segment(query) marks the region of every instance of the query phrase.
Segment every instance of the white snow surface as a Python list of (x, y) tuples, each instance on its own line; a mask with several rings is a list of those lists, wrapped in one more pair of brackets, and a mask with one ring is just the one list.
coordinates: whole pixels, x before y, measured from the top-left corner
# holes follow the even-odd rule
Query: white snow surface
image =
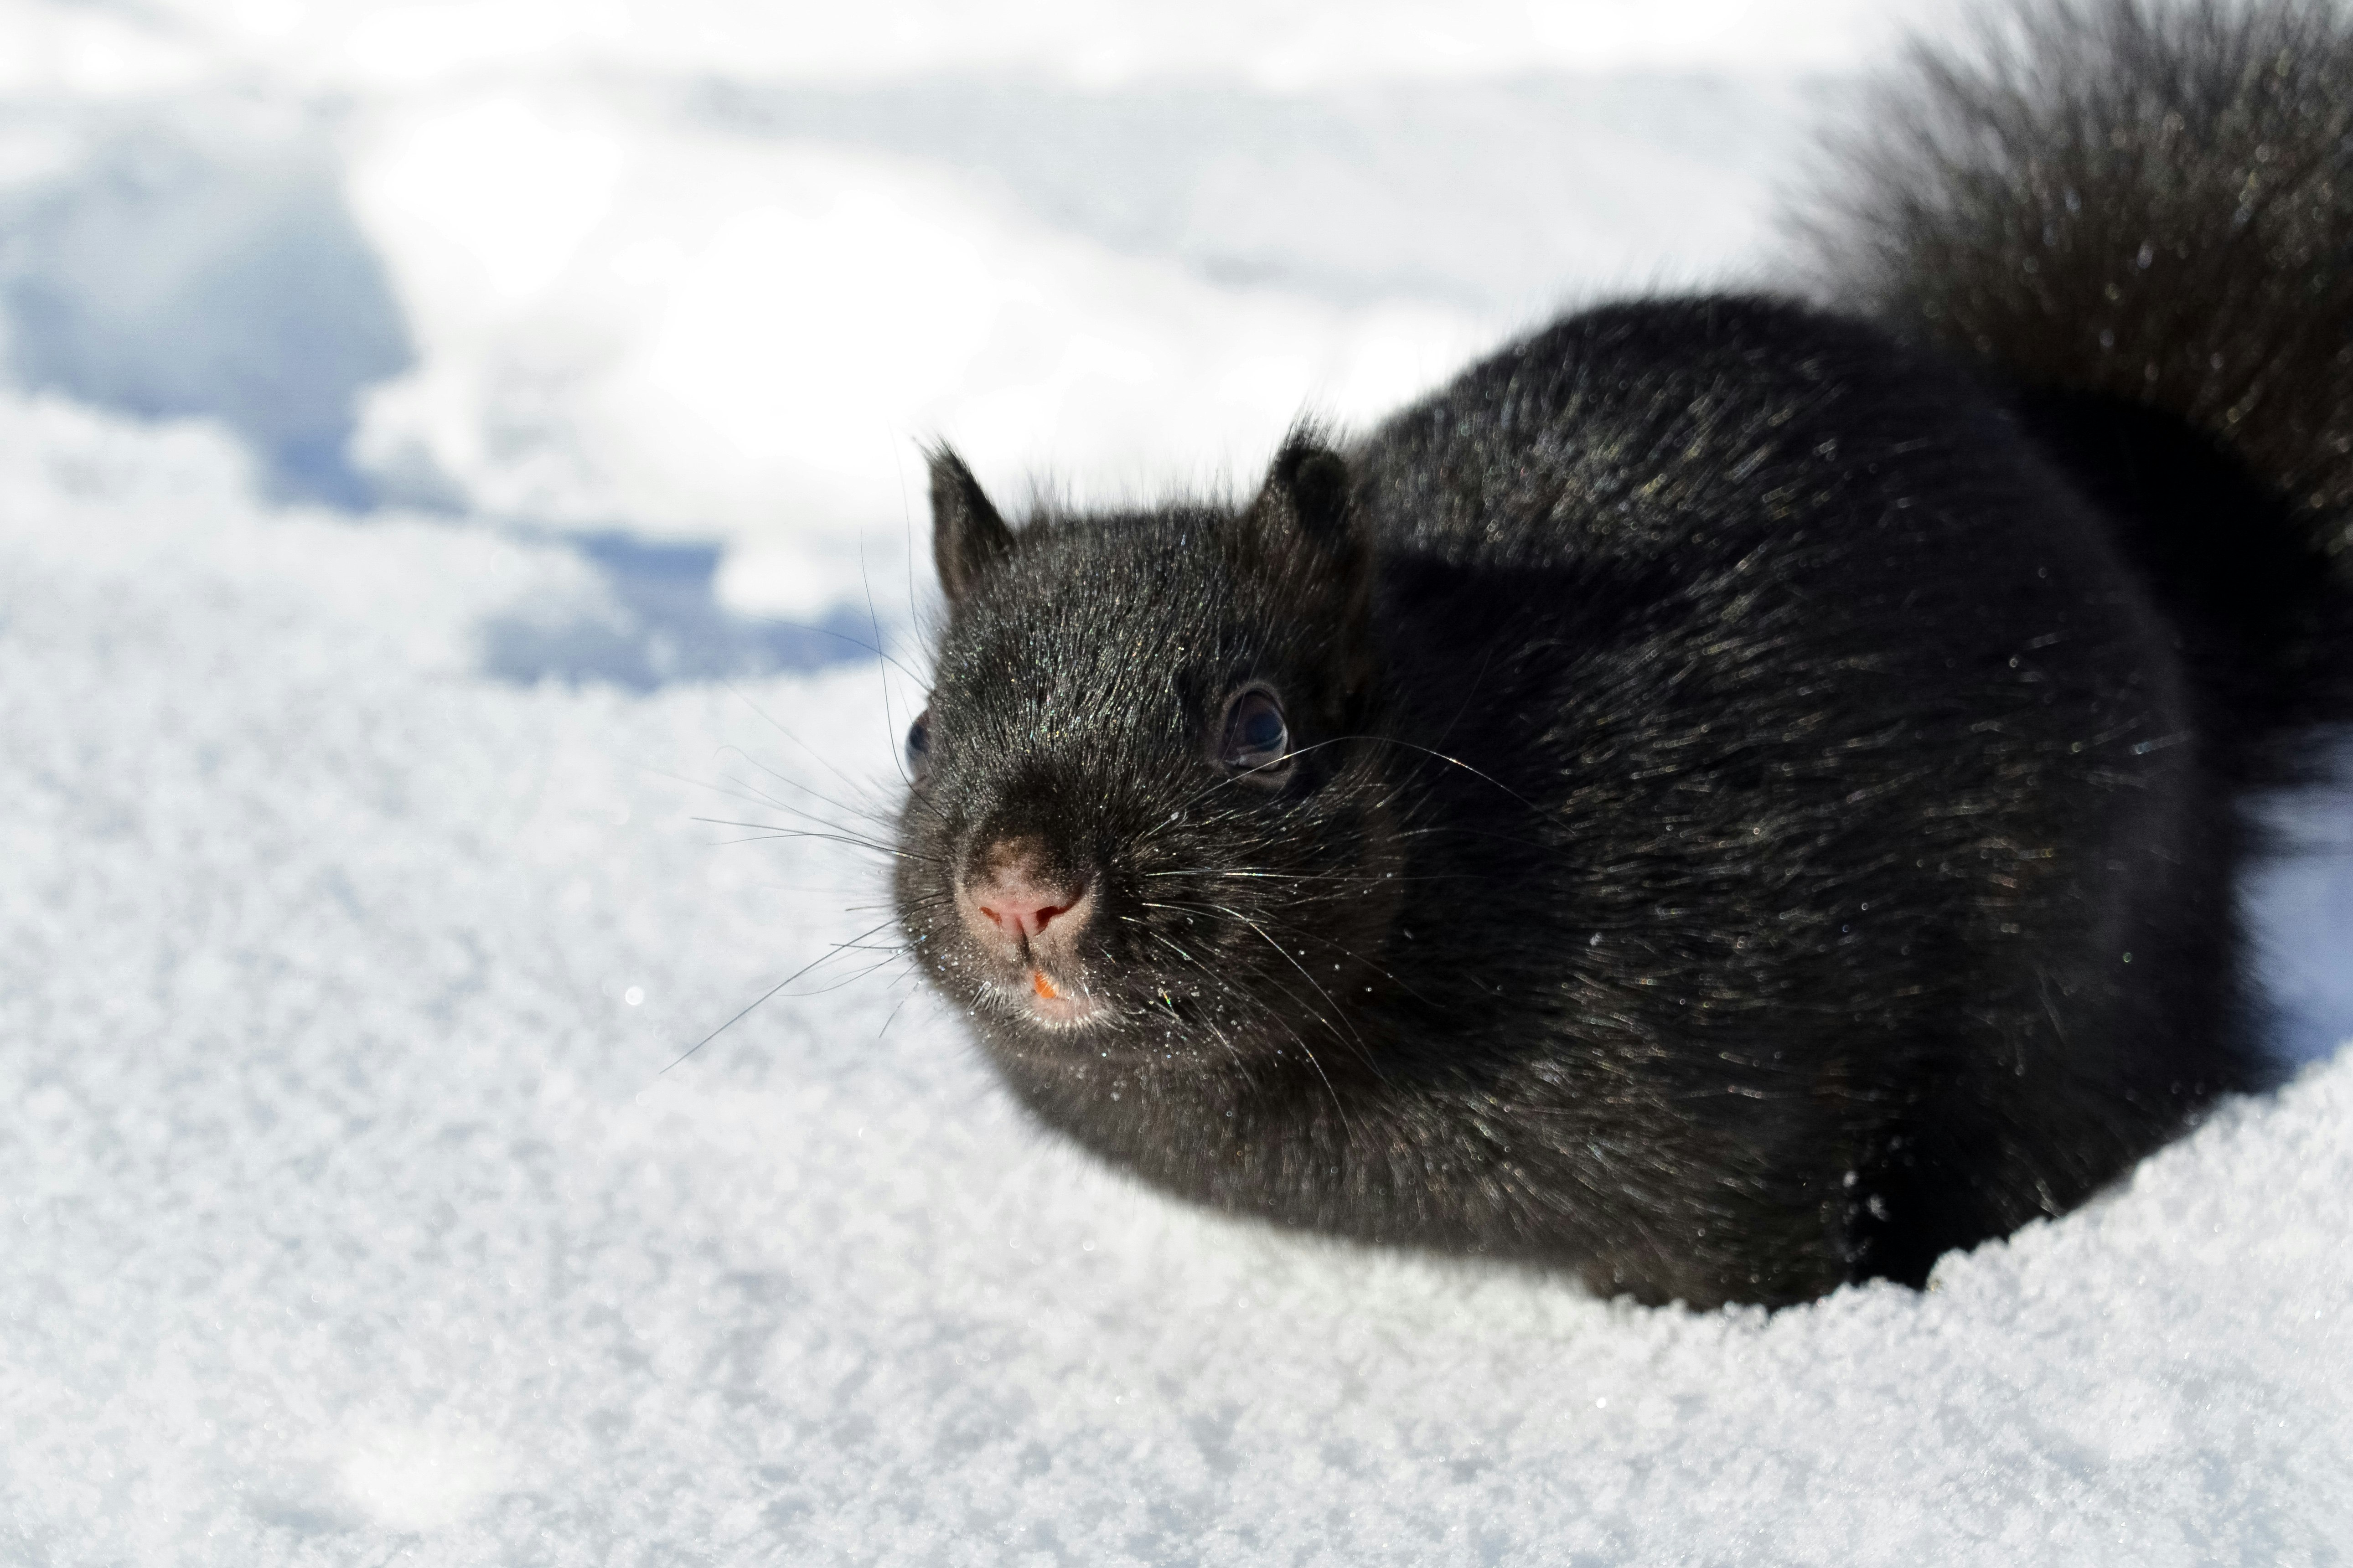
[(677, 1051), (771, 984), (879, 919), (878, 859), (825, 841), (744, 842), (692, 816), (790, 819), (740, 795), (887, 804), (892, 723), (875, 666), (628, 696), (609, 687), (503, 684), (476, 674), (478, 628), (505, 614), (596, 614), (600, 583), (569, 553), (425, 520), (347, 521), (257, 505), (238, 452), (209, 430), (130, 428), (55, 401), (0, 404), (0, 1557), (37, 1563), (2330, 1563), (2353, 1531), (2353, 1054), (2314, 1064), (2279, 1094), (2232, 1105), (2084, 1212), (1945, 1262), (1927, 1294), (1875, 1285), (1777, 1315), (1650, 1310), (1591, 1300), (1565, 1279), (1361, 1251), (1203, 1217), (1103, 1173), (1020, 1121), (944, 1011), (877, 955), (853, 951), (665, 1074)]
[[(0, 1563), (2344, 1563), (2353, 1534), (2353, 789), (2262, 802), (2283, 843), (2246, 892), (2292, 1082), (2221, 1110), (2086, 1210), (1944, 1262), (1926, 1294), (1874, 1285), (1770, 1317), (1598, 1302), (1564, 1279), (1353, 1248), (1204, 1216), (1108, 1174), (1025, 1122), (892, 949), (881, 854), (707, 820), (886, 832), (913, 682), (875, 661), (827, 662), (843, 633), (912, 652), (928, 586), (908, 552), (916, 440), (952, 437), (1008, 500), (1029, 480), (1080, 498), (1246, 481), (1298, 413), (1365, 420), (1562, 301), (1629, 288), (1769, 276), (1775, 184), (1796, 174), (1805, 118), (1878, 43), (1887, 9), (1844, 4), (946, 6), (278, 4), (0, 5)], [(825, 619), (803, 642), (723, 606)], [(685, 1047), (823, 958), (684, 1062)]]

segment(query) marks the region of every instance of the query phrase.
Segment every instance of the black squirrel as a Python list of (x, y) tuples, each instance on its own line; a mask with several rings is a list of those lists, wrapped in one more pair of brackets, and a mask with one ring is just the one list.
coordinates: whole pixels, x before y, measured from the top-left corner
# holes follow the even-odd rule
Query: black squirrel
[(1121, 1167), (1215, 1208), (1364, 1239), (1556, 1265), (1644, 1301), (1795, 1303), (1866, 1277), (1922, 1283), (1938, 1255), (2075, 1206), (2225, 1093), (2263, 1083), (2232, 891), (2246, 841), (2233, 792), (2293, 771), (2301, 727), (2347, 714), (2353, 581), (2353, 27), (2326, 5), (2090, 2), (2017, 16), (1973, 55), (1916, 54), (1813, 229), (1831, 310), (1766, 296), (1651, 299), (1577, 313), (1511, 345), (1356, 440), (1294, 429), (1254, 500), (1005, 522), (952, 451), (932, 458), (935, 559), (949, 605), (927, 711), (911, 727), (895, 896), (910, 947), (1030, 1110)]

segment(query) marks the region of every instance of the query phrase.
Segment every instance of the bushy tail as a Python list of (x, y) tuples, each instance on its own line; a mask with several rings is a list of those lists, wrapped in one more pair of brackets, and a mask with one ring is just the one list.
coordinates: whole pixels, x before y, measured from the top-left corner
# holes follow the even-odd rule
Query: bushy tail
[(2222, 679), (2217, 706), (2242, 714), (2241, 729), (2345, 714), (2353, 599), (2353, 19), (2324, 0), (2057, 0), (1989, 20), (1970, 50), (1916, 47), (1842, 148), (1812, 234), (1823, 280), (1841, 304), (1874, 314), (1906, 336), (1976, 361), (2019, 393), (2025, 417), (2124, 523), (2126, 543)]

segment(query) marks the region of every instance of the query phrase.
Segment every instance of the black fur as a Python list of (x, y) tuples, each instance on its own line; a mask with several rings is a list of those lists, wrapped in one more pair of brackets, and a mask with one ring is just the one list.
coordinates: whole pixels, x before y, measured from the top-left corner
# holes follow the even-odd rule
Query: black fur
[(2026, 423), (2117, 521), (2120, 546), (2147, 577), (2192, 654), (2242, 768), (2257, 776), (2293, 756), (2263, 742), (2348, 708), (2347, 646), (2353, 591), (2353, 24), (2331, 0), (2152, 5), (2140, 0), (2093, 0), (2018, 11), (1966, 58), (1917, 49), (1908, 69), (1886, 83), (1833, 167), (1810, 227), (1822, 294), (1867, 311), (1913, 344), (1954, 354), (2010, 388)]
[(952, 452), (943, 447), (932, 454), (930, 492), (934, 523), (935, 569), (944, 590), (953, 597), (961, 596), (990, 567), (1012, 551), (1012, 535), (966, 466)]
[[(1917, 216), (1870, 230), (1873, 298), (1896, 331), (1762, 298), (1669, 299), (1578, 314), (1512, 346), (1342, 451), (1294, 434), (1255, 501), (1094, 517), (1043, 512), (994, 543), (987, 500), (950, 454), (934, 458), (939, 554), (951, 604), (933, 692), (925, 770), (903, 810), (897, 900), (909, 941), (1030, 1109), (1114, 1163), (1215, 1207), (1366, 1239), (1553, 1263), (1645, 1300), (1795, 1302), (1871, 1275), (1919, 1283), (1938, 1255), (2077, 1205), (2223, 1091), (2253, 1085), (2231, 894), (2244, 750), (2316, 710), (2340, 596), (2316, 585), (2341, 521), (2326, 463), (2272, 462), (2295, 442), (2265, 422), (2337, 418), (2302, 294), (2261, 281), (2264, 252), (2166, 275), (2252, 304), (2231, 339), (2303, 355), (2306, 382), (2185, 443), (2177, 405), (2031, 359), (2042, 321), (2017, 310), (1968, 328), (1969, 365), (1938, 357), (1948, 298), (1994, 292), (2030, 243), (2047, 289), (2101, 256), (1957, 205), (1944, 229)], [(955, 913), (955, 887), (1010, 843), (1037, 846), (1039, 885), (1092, 889), (1082, 987), (1108, 1010), (1088, 1027), (1045, 1027)], [(2121, 3), (2069, 26), (2152, 29), (2190, 58), (2084, 47), (2075, 63), (2141, 112), (2241, 29), (2322, 26), (2299, 9), (2164, 29)], [(1281, 694), (1294, 759), (1276, 785), (1218, 765), (1227, 699), (1250, 684)], [(2205, 207), (2139, 196), (2145, 165), (2093, 160), (2073, 207), (2125, 226), (2137, 200), (2196, 250)], [(1894, 193), (1964, 182), (1966, 155), (2031, 160), (2038, 148), (1924, 141), (1909, 184), (1899, 161), (1865, 175)], [(2018, 70), (1978, 83), (1934, 63), (1939, 113), (2014, 90), (2017, 123), (2043, 135), (2047, 87)], [(2109, 327), (2138, 345), (2209, 311), (2152, 289)], [(2344, 155), (2337, 144), (2281, 140), (2269, 154), (2296, 166)], [(2185, 98), (2175, 154), (2222, 137)], [(2266, 77), (2341, 95), (2353, 72)], [(2333, 104), (2283, 121), (2338, 134)], [(2217, 584), (2199, 563), (2244, 561), (2244, 581)]]

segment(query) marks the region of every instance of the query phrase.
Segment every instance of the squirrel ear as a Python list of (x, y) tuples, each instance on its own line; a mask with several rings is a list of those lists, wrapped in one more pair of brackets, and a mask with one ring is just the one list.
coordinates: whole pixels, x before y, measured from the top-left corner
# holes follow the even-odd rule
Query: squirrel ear
[(1273, 461), (1257, 509), (1271, 516), (1283, 516), (1309, 539), (1327, 549), (1337, 549), (1348, 543), (1347, 518), (1351, 479), (1345, 459), (1323, 443), (1318, 432), (1305, 426), (1293, 430)]
[(958, 602), (985, 568), (1011, 551), (1012, 534), (965, 463), (944, 444), (928, 453), (935, 567), (949, 603)]
[(1372, 671), (1367, 632), (1375, 565), (1373, 554), (1354, 516), (1353, 480), (1346, 460), (1326, 444), (1318, 428), (1303, 424), (1293, 428), (1275, 458), (1261, 494), (1239, 518), (1241, 563), (1271, 574), (1302, 613), (1324, 622), (1345, 656), (1345, 690), (1361, 692)]

